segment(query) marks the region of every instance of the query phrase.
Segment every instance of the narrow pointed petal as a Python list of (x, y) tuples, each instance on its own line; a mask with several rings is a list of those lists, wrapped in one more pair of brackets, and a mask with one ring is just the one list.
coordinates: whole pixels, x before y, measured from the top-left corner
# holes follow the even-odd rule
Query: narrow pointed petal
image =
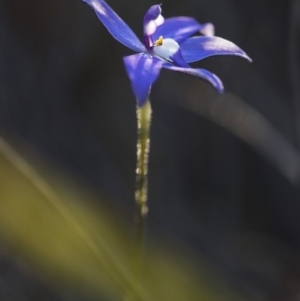
[(179, 67), (169, 64), (164, 64), (163, 67), (170, 70), (177, 71), (203, 79), (207, 81), (211, 84), (212, 84), (215, 89), (220, 93), (222, 93), (224, 89), (222, 81), (214, 74), (207, 70), (203, 69), (185, 68)]
[(220, 55), (230, 55), (242, 57), (246, 59), (251, 62), (252, 61), (246, 53), (235, 44), (227, 40), (217, 37), (200, 36), (196, 36), (188, 39), (181, 44), (180, 47), (184, 60), (188, 63), (198, 61), (211, 56)]
[(198, 23), (194, 18), (188, 17), (174, 17), (172, 18), (165, 19), (164, 23), (157, 27), (155, 32), (153, 35), (153, 40), (157, 40), (161, 35), (165, 38), (170, 38), (175, 40), (179, 43), (182, 42), (193, 34), (197, 32), (203, 32), (203, 34), (207, 33), (210, 35), (214, 33), (214, 28), (211, 23), (203, 24)]
[(82, 0), (91, 6), (100, 20), (114, 38), (124, 45), (133, 50), (137, 52), (141, 52), (145, 51), (145, 47), (130, 28), (114, 11), (105, 1), (101, 0)]
[(152, 84), (156, 81), (160, 71), (163, 63), (162, 61), (147, 54), (143, 53), (133, 55), (124, 57), (124, 62), (125, 66), (128, 76), (131, 81), (133, 91), (137, 99), (138, 106), (143, 106), (147, 99), (149, 95)]

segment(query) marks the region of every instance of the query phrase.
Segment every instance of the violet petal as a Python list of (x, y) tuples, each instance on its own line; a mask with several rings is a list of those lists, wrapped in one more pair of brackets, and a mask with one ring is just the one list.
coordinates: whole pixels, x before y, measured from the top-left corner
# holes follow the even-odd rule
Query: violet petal
[(197, 61), (211, 56), (220, 55), (228, 55), (239, 56), (244, 58), (251, 62), (252, 61), (246, 53), (235, 44), (229, 41), (222, 38), (217, 37), (199, 36), (195, 36), (197, 37), (192, 37), (188, 39), (180, 45), (181, 52), (183, 57), (185, 61), (189, 63)]
[(100, 20), (114, 38), (124, 45), (133, 50), (137, 52), (141, 52), (146, 51), (145, 47), (130, 28), (114, 11), (105, 1), (101, 0), (82, 0), (91, 6)]
[(198, 77), (207, 81), (211, 84), (212, 84), (215, 89), (220, 93), (222, 93), (224, 89), (222, 81), (214, 74), (204, 69), (184, 68), (175, 66), (167, 63), (166, 62), (163, 66), (164, 68), (169, 69), (174, 71), (178, 71), (183, 73), (197, 77)]
[[(171, 38), (175, 40), (179, 43), (181, 43), (182, 42), (193, 34), (207, 28), (207, 24), (201, 24), (197, 22), (194, 18), (188, 17), (172, 17), (174, 18), (169, 18), (165, 19), (164, 23), (157, 27), (156, 31), (153, 35), (153, 40), (158, 40), (159, 36), (163, 36), (165, 38)], [(211, 24), (208, 25), (211, 27)], [(211, 29), (210, 32), (211, 34)]]
[(124, 57), (124, 62), (127, 73), (132, 85), (132, 88), (137, 100), (138, 106), (143, 106), (147, 99), (149, 95), (152, 84), (155, 82), (160, 72), (163, 63), (164, 62), (147, 54), (143, 53), (138, 53), (140, 54), (136, 54)]

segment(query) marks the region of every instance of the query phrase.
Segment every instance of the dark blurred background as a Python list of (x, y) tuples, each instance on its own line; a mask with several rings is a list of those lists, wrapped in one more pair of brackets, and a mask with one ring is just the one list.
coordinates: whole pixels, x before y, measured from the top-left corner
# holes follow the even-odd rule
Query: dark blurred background
[[(155, 237), (159, 232), (189, 248), (212, 265), (231, 287), (254, 300), (295, 301), (300, 299), (300, 153), (300, 0), (187, 0), (183, 1), (165, 0), (162, 7), (164, 16), (193, 16), (201, 23), (212, 22), (216, 29), (216, 35), (232, 41), (241, 47), (253, 60), (252, 65), (239, 58), (225, 57), (210, 58), (194, 65), (211, 70), (221, 78), (225, 86), (225, 94), (220, 96), (207, 83), (190, 77), (164, 70), (152, 89), (151, 100), (153, 111), (149, 173), (149, 211), (147, 231), (149, 237)], [(108, 198), (112, 207), (131, 219), (134, 211), (136, 136), (135, 100), (123, 65), (122, 56), (132, 53), (111, 37), (90, 8), (79, 0), (24, 1), (0, 0), (0, 130), (5, 139), (21, 139), (34, 154), (77, 178)], [(0, 300), (77, 300), (75, 295), (70, 296), (51, 288), (14, 261), (8, 260), (3, 246), (0, 264)], [(156, 3), (149, 0), (110, 0), (106, 2), (142, 37), (142, 19), (149, 6)]]

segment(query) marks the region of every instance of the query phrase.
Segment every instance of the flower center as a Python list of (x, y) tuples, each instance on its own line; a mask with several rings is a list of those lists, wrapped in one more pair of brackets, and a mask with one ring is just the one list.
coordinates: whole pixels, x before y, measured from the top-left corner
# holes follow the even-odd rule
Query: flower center
[(154, 46), (159, 46), (163, 45), (163, 37), (161, 36), (160, 35), (159, 39), (156, 40), (154, 44), (156, 45)]
[(154, 45), (151, 50), (152, 54), (168, 61), (172, 60), (172, 58), (179, 50), (179, 46), (177, 42), (175, 40), (167, 38), (168, 39), (163, 39), (162, 35), (158, 40), (155, 41)]

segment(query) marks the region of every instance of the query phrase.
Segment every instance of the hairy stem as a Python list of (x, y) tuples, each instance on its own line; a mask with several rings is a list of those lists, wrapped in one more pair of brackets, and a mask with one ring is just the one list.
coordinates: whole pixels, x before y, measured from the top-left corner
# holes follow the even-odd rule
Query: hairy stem
[[(149, 152), (150, 142), (149, 135), (150, 131), (151, 113), (151, 107), (149, 99), (145, 103), (142, 107), (137, 107), (138, 136), (137, 141), (137, 155), (136, 178), (136, 189), (135, 196), (137, 211), (137, 217), (136, 224), (137, 222), (136, 237), (136, 244), (134, 266), (134, 273), (136, 281), (139, 282), (141, 278), (143, 278), (142, 268), (143, 262), (144, 251), (146, 220), (146, 216), (148, 211), (147, 200), (148, 178), (147, 172), (148, 166)], [(138, 298), (129, 297), (127, 300), (134, 301), (140, 301), (140, 299)]]
[(139, 219), (144, 219), (148, 212), (147, 201), (148, 178), (147, 175), (148, 164), (149, 152), (150, 141), (149, 136), (150, 131), (151, 113), (151, 107), (150, 102), (148, 99), (145, 104), (141, 107), (137, 108), (138, 131), (137, 150), (137, 156), (136, 179), (136, 190), (135, 197), (138, 209)]

